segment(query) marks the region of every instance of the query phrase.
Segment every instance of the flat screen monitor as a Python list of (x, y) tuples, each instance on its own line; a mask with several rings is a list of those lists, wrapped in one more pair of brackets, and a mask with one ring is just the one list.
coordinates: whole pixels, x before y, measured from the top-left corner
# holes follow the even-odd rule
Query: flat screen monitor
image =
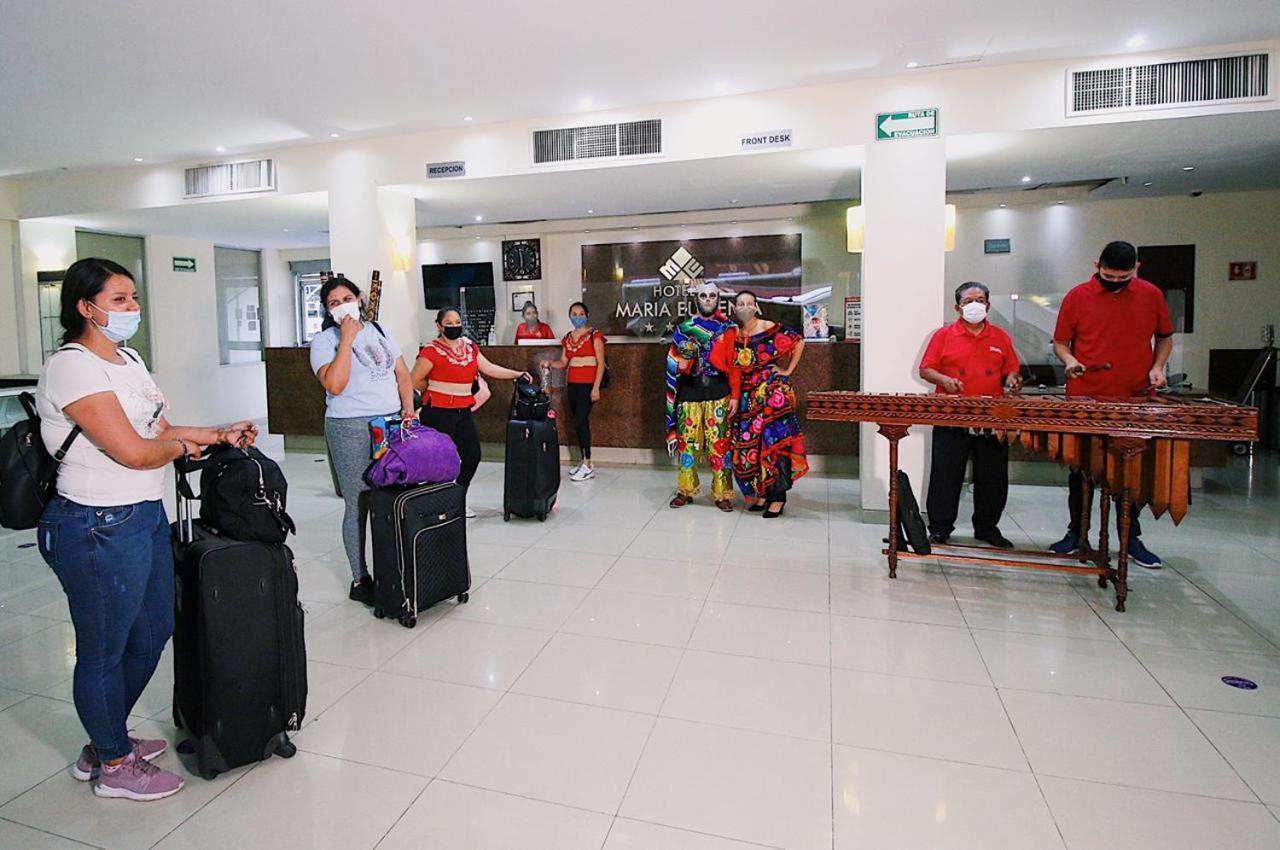
[(425, 304), (428, 309), (438, 309), (450, 306), (459, 306), (461, 301), (460, 293), (465, 290), (475, 288), (487, 288), (491, 291), (493, 287), (493, 263), (489, 262), (471, 263), (423, 264), (422, 269), (425, 300)]

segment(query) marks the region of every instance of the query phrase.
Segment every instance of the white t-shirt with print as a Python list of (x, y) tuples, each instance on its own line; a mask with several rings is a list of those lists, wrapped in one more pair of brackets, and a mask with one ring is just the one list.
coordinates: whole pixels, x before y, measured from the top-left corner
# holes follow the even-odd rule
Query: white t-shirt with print
[[(167, 408), (166, 401), (138, 354), (130, 349), (121, 349), (121, 364), (107, 361), (83, 347), (73, 344), (53, 354), (46, 363), (39, 379), (36, 392), (37, 410), (41, 419), (41, 435), (48, 452), (55, 454), (75, 426), (63, 411), (70, 404), (91, 395), (104, 392), (114, 392), (126, 416), (137, 433), (144, 438), (154, 438), (159, 429), (159, 421)], [(117, 463), (81, 432), (71, 446), (59, 470), (56, 492), (72, 502), (93, 507), (116, 506), (162, 499), (164, 468), (137, 471)]]

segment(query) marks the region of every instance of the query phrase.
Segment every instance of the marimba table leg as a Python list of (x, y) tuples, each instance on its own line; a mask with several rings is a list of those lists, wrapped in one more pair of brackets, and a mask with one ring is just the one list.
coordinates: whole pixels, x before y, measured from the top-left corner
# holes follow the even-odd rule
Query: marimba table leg
[[(1095, 562), (1100, 568), (1107, 568), (1109, 564), (1109, 530), (1111, 506), (1111, 492), (1108, 486), (1104, 485), (1101, 489), (1100, 518), (1099, 545)], [(1099, 576), (1099, 586), (1105, 588), (1107, 583), (1106, 576)]]
[(1112, 576), (1115, 587), (1116, 599), (1115, 611), (1120, 612), (1125, 612), (1125, 601), (1127, 597), (1127, 585), (1128, 547), (1131, 529), (1131, 505), (1127, 492), (1122, 490), (1118, 506), (1118, 523), (1119, 527), (1117, 561), (1117, 566)]
[(899, 542), (898, 501), (899, 491), (897, 478), (899, 441), (908, 433), (908, 427), (899, 425), (879, 425), (878, 432), (889, 440), (889, 491), (888, 495), (889, 517), (889, 534), (887, 555), (890, 578), (896, 578)]

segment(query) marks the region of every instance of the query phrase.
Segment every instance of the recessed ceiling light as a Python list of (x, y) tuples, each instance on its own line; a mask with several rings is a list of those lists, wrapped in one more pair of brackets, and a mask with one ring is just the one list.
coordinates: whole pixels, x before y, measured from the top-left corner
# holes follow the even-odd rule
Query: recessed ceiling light
[(730, 203), (732, 204), (736, 204), (738, 203), (738, 199), (731, 199)]
[(282, 232), (287, 233), (289, 232), (289, 228), (284, 228), (283, 227)]
[(583, 231), (584, 234), (589, 234), (591, 231), (588, 229)]
[(793, 221), (795, 219), (792, 217), (787, 217), (788, 222), (789, 221)]
[(336, 139), (340, 138), (340, 134), (335, 132), (329, 134), (329, 138)]
[(463, 117), (463, 121), (466, 122), (472, 122), (473, 120), (473, 116), (469, 115), (467, 115)]
[(220, 153), (225, 153), (227, 149), (225, 146), (220, 145), (215, 148), (215, 152)]
[(1065, 204), (1065, 201), (1061, 200), (1057, 200), (1059, 201), (1055, 202), (1059, 205), (1061, 205)]
[(136, 163), (140, 163), (144, 161), (143, 158), (139, 157), (134, 157), (133, 160)]
[(1031, 182), (1032, 178), (1028, 175), (1024, 175), (1021, 179), (1022, 184), (1023, 183), (1027, 183)]
[(735, 225), (738, 224), (738, 221), (734, 220), (735, 221), (731, 221), (730, 223)]
[(1144, 35), (1140, 34), (1137, 34), (1128, 39), (1127, 46), (1132, 49), (1134, 48), (1138, 48), (1144, 45), (1146, 40)]
[(479, 236), (475, 236), (474, 238), (475, 240), (479, 240), (482, 238)]
[(484, 220), (483, 219), (483, 215), (478, 214), (474, 216), (475, 221), (479, 222)]
[(999, 206), (1001, 208), (1007, 208), (1007, 204), (1005, 203), (1000, 203)]
[(594, 214), (594, 209), (588, 209), (587, 212), (587, 214)]
[(913, 69), (918, 67), (919, 63), (915, 61), (910, 61), (906, 63), (906, 69)]
[(1145, 181), (1142, 185), (1145, 187), (1150, 187), (1154, 184), (1153, 183), (1152, 181)]
[(638, 226), (632, 226), (631, 229), (633, 230), (637, 230), (638, 228)]
[(1195, 171), (1196, 167), (1194, 166), (1182, 166), (1182, 171), (1186, 172), (1190, 172)]

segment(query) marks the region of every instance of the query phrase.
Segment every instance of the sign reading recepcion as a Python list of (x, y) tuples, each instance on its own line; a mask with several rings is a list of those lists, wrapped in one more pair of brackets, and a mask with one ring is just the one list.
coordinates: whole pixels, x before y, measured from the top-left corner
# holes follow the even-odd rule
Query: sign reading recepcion
[(427, 179), (438, 179), (466, 177), (466, 165), (465, 161), (449, 161), (445, 162), (428, 163), (426, 167), (426, 175)]
[(792, 147), (793, 141), (793, 131), (790, 129), (761, 132), (743, 135), (740, 140), (740, 151), (749, 151), (788, 148)]
[(194, 257), (172, 257), (172, 269), (176, 272), (189, 272), (193, 273), (197, 271), (196, 260)]
[(937, 136), (939, 128), (939, 111), (936, 107), (923, 109), (881, 113), (876, 114), (876, 140), (888, 140)]

